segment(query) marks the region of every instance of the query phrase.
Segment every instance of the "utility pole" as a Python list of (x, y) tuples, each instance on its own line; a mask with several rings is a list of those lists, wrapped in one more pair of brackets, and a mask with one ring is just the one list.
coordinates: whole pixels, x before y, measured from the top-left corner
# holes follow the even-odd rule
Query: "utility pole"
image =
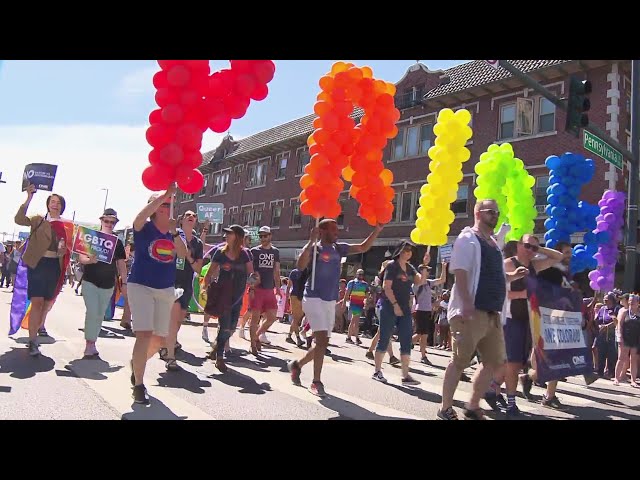
[[(640, 153), (640, 61), (632, 60), (632, 118), (631, 133), (632, 151), (630, 152), (615, 139), (598, 127), (589, 122), (583, 129), (594, 134), (619, 151), (630, 163), (628, 197), (628, 212), (627, 231), (625, 237), (625, 247), (626, 253), (624, 283), (624, 291), (629, 292), (635, 290), (636, 258), (638, 219), (638, 199), (640, 176), (639, 171)], [(568, 102), (559, 98), (531, 77), (504, 60), (499, 60), (498, 65), (508, 71), (530, 88), (539, 93), (563, 111), (568, 111)]]
[(624, 280), (624, 291), (629, 292), (636, 290), (637, 248), (638, 213), (638, 199), (640, 176), (639, 170), (640, 158), (640, 60), (632, 60), (631, 125), (631, 150), (635, 161), (630, 162), (628, 189), (628, 204), (627, 229), (625, 241), (625, 250), (626, 256)]

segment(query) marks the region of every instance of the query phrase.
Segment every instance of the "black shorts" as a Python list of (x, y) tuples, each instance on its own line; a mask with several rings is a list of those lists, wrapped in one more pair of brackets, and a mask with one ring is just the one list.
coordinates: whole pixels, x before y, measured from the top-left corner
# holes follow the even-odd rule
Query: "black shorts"
[(28, 298), (44, 298), (45, 301), (53, 300), (57, 294), (57, 287), (61, 274), (60, 260), (57, 258), (42, 257), (35, 269), (27, 267), (27, 277), (28, 281), (27, 290)]
[(416, 330), (416, 334), (423, 335), (427, 335), (431, 338), (433, 338), (435, 326), (434, 322), (432, 318), (432, 311), (422, 311), (418, 310), (415, 312)]
[(183, 288), (184, 292), (182, 296), (174, 302), (180, 304), (181, 310), (186, 311), (188, 311), (188, 308), (193, 296), (193, 291), (194, 290), (181, 287), (175, 287), (178, 288)]

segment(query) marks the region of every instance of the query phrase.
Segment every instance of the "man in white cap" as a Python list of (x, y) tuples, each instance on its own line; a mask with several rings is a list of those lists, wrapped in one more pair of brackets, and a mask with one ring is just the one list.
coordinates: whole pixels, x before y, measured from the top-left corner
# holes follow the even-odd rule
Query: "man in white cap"
[[(260, 245), (251, 249), (254, 267), (254, 271), (258, 273), (260, 278), (252, 298), (250, 297), (249, 307), (252, 317), (250, 329), (250, 334), (252, 346), (257, 339), (260, 343), (270, 344), (266, 336), (266, 331), (276, 321), (277, 303), (276, 295), (280, 296), (280, 257), (279, 250), (271, 244), (272, 235), (270, 227), (262, 226), (259, 230)], [(262, 325), (258, 328), (262, 313), (266, 317)]]

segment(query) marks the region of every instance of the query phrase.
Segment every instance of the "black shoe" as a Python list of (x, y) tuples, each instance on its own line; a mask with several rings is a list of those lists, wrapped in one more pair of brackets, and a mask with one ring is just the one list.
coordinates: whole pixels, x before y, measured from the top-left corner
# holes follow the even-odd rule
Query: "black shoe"
[(312, 337), (308, 337), (306, 340), (306, 343), (307, 349), (310, 349), (312, 345), (313, 340)]
[(534, 383), (530, 376), (527, 374), (519, 376), (522, 384), (524, 398), (530, 401), (532, 401), (534, 397), (531, 394), (531, 390)]
[(44, 327), (43, 327), (37, 331), (38, 336), (47, 337), (49, 337), (48, 333)]
[(459, 420), (457, 414), (453, 409), (454, 408), (450, 407), (448, 409), (443, 411), (440, 408), (437, 413), (437, 418), (443, 420)]
[(542, 401), (542, 405), (551, 408), (562, 411), (567, 410), (567, 406), (562, 404), (557, 397), (557, 396), (552, 397), (551, 399), (547, 399), (546, 395), (545, 394)]
[(363, 344), (362, 343), (362, 342), (359, 337), (356, 337), (355, 342), (358, 346)]
[(298, 348), (303, 348), (305, 346), (305, 342), (299, 337), (297, 337), (296, 342)]
[(286, 342), (287, 343), (294, 344), (296, 343), (290, 335), (288, 335), (285, 340)]
[(138, 385), (133, 387), (132, 397), (134, 398), (134, 402), (138, 404), (149, 405), (150, 401), (145, 387), (142, 383), (142, 385)]
[(480, 408), (473, 410), (470, 409), (465, 407), (463, 411), (463, 412), (465, 419), (470, 420), (484, 420), (484, 415), (482, 409)]
[(496, 399), (498, 404), (504, 409), (505, 409), (509, 406), (508, 405), (507, 401), (502, 394), (496, 394)]
[(325, 355), (328, 356), (332, 355), (332, 352), (328, 349), (325, 350)]
[(487, 392), (484, 396), (484, 400), (490, 405), (491, 409), (495, 412), (500, 412), (500, 408), (497, 403), (497, 394), (494, 392)]
[(471, 382), (471, 378), (469, 377), (464, 373), (462, 373), (460, 377), (460, 381), (466, 382), (469, 383)]
[(426, 365), (429, 366), (433, 366), (432, 362), (425, 356), (426, 357), (422, 357), (421, 362), (421, 363)]
[(507, 419), (508, 418), (517, 418), (521, 416), (521, 412), (515, 404), (513, 406), (509, 407), (507, 407), (506, 412)]

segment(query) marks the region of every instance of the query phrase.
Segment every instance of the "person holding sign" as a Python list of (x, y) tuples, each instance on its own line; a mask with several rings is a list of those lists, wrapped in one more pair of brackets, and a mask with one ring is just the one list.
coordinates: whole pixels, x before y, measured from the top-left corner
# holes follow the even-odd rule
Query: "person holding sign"
[[(79, 253), (79, 262), (84, 266), (82, 294), (86, 308), (84, 332), (86, 344), (83, 356), (97, 358), (99, 354), (96, 348), (96, 344), (101, 328), (104, 315), (114, 290), (117, 273), (123, 279), (127, 279), (126, 256), (124, 246), (120, 240), (114, 236), (115, 242), (113, 260), (109, 263), (98, 260), (98, 256), (94, 253), (90, 255)], [(112, 236), (115, 225), (119, 221), (115, 210), (108, 207), (100, 218), (101, 224), (100, 232)], [(122, 286), (122, 292), (126, 296), (126, 280)]]
[[(63, 275), (70, 258), (70, 254), (67, 247), (67, 236), (64, 224), (61, 220), (61, 216), (65, 209), (66, 203), (62, 196), (53, 194), (47, 198), (47, 214), (28, 217), (26, 212), (36, 190), (35, 185), (31, 184), (26, 188), (27, 198), (24, 204), (20, 206), (15, 218), (16, 224), (24, 226), (30, 226), (31, 230), (26, 249), (22, 256), (22, 262), (27, 268), (27, 297), (30, 302), (28, 316), (29, 338), (28, 347), (30, 356), (38, 356), (40, 353), (37, 339), (38, 331), (44, 324), (47, 313), (51, 308), (62, 286)], [(12, 315), (14, 312), (14, 304), (12, 300)]]
[[(320, 379), (325, 353), (335, 320), (335, 308), (338, 297), (338, 283), (340, 279), (341, 267), (341, 258), (350, 255), (365, 253), (372, 247), (375, 240), (385, 226), (379, 223), (365, 241), (359, 244), (338, 243), (338, 225), (334, 219), (324, 219), (312, 230), (310, 238), (297, 262), (297, 268), (302, 271), (309, 267), (310, 271), (307, 277), (303, 300), (303, 309), (312, 331), (315, 339), (315, 345), (309, 349), (303, 358), (293, 361), (288, 366), (292, 381), (295, 385), (301, 385), (300, 375), (302, 366), (312, 361), (314, 365), (313, 382), (309, 388), (312, 393), (320, 397), (326, 397), (324, 386)], [(314, 248), (317, 250), (314, 265), (312, 261)]]
[(149, 203), (136, 217), (133, 224), (136, 253), (128, 280), (128, 295), (136, 340), (131, 359), (133, 395), (135, 403), (149, 404), (149, 398), (143, 381), (147, 361), (157, 353), (162, 342), (169, 332), (172, 306), (175, 301), (176, 257), (184, 258), (188, 254), (184, 241), (174, 241), (178, 236), (176, 220), (171, 218), (172, 201), (176, 191), (176, 186), (172, 184), (164, 194), (155, 194), (149, 199)]
[(180, 369), (175, 360), (175, 351), (178, 345), (177, 337), (183, 320), (186, 316), (189, 304), (193, 295), (193, 288), (194, 272), (200, 274), (203, 264), (203, 243), (194, 233), (194, 228), (196, 221), (196, 214), (190, 210), (184, 213), (181, 223), (181, 227), (178, 231), (181, 239), (187, 246), (187, 255), (183, 258), (176, 258), (176, 278), (175, 287), (183, 290), (183, 295), (175, 301), (171, 311), (171, 323), (168, 336), (165, 341), (165, 347), (161, 349), (160, 356), (166, 363), (166, 370), (171, 371), (176, 371)]

